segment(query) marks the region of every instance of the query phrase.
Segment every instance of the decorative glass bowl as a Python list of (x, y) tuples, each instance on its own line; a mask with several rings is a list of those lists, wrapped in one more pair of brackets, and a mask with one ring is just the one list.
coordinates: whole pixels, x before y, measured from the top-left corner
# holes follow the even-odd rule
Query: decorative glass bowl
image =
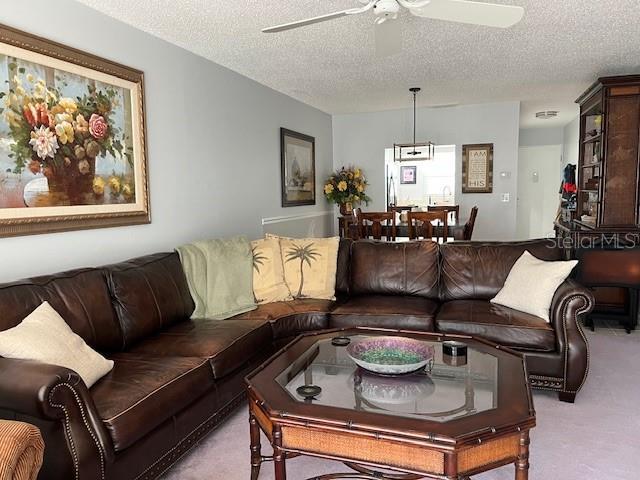
[(415, 413), (415, 402), (434, 394), (435, 386), (430, 376), (420, 374), (399, 376), (379, 375), (359, 368), (352, 376), (352, 380), (356, 395), (370, 406), (397, 412)]
[(434, 358), (434, 347), (426, 343), (412, 338), (391, 336), (378, 336), (352, 342), (346, 349), (347, 353), (354, 362), (363, 369), (374, 373), (386, 375), (397, 375), (411, 373), (422, 369)]

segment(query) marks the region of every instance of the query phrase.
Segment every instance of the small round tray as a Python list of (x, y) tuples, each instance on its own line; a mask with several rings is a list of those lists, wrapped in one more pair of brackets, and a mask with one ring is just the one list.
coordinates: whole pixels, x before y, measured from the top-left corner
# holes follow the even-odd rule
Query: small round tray
[(321, 393), (322, 390), (321, 387), (314, 385), (304, 385), (297, 388), (296, 391), (300, 396), (306, 399), (312, 399)]
[(343, 347), (348, 345), (351, 343), (351, 339), (348, 337), (341, 336), (337, 336), (337, 337), (332, 338), (331, 343), (335, 346), (343, 346)]

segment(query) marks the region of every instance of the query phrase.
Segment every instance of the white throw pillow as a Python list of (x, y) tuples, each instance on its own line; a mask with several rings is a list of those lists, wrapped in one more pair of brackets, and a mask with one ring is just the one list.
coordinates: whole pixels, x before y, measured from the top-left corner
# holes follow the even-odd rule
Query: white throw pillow
[(48, 302), (44, 302), (15, 327), (0, 332), (0, 355), (7, 358), (39, 361), (68, 368), (77, 372), (88, 387), (92, 386), (95, 382), (112, 370), (114, 362), (106, 359), (87, 345), (81, 337), (74, 333), (64, 320), (51, 306)]
[(550, 323), (549, 313), (554, 294), (557, 289), (569, 275), (578, 262), (577, 260), (565, 261), (544, 261), (535, 257), (526, 250), (513, 266), (508, 275), (503, 287), (490, 302), (508, 307), (540, 317)]

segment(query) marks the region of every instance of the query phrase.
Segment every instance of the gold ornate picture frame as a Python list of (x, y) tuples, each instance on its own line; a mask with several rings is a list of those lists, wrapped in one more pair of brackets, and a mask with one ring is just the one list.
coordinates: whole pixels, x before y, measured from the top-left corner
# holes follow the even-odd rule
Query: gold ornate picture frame
[(493, 144), (471, 144), (462, 146), (462, 193), (492, 193), (493, 189)]
[(144, 80), (142, 72), (84, 52), (0, 24), (0, 237), (149, 223), (150, 213), (145, 139)]

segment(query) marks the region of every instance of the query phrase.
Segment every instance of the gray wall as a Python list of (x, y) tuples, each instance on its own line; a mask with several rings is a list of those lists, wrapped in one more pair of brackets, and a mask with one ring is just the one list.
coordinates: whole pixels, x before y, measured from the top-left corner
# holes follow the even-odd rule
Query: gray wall
[[(104, 264), (155, 251), (171, 249), (178, 244), (200, 238), (238, 234), (259, 237), (262, 233), (261, 218), (326, 211), (328, 207), (322, 195), (322, 181), (332, 169), (332, 120), (330, 116), (204, 59), (69, 0), (11, 0), (3, 3), (0, 22), (107, 58), (144, 71), (146, 84), (146, 109), (152, 221), (150, 225), (4, 239), (0, 239), (0, 281), (53, 272), (73, 267)], [(286, 127), (316, 137), (317, 206), (281, 209), (280, 204), (280, 174), (279, 127)]]
[[(519, 101), (489, 104), (469, 105), (446, 108), (419, 109), (417, 117), (417, 141), (429, 140), (441, 145), (456, 145), (456, 198), (461, 207), (461, 218), (466, 220), (472, 207), (476, 204), (480, 208), (473, 240), (499, 239), (508, 240), (516, 237), (516, 210), (519, 124)], [(333, 154), (335, 168), (352, 163), (363, 168), (370, 184), (368, 192), (373, 201), (367, 208), (371, 210), (383, 210), (385, 206), (384, 150), (395, 143), (412, 141), (412, 109), (381, 112), (333, 116)], [(492, 194), (461, 194), (462, 144), (494, 143), (494, 189)], [(510, 193), (511, 202), (505, 203), (500, 201), (501, 193)], [(502, 178), (498, 175), (503, 171), (510, 172), (510, 178)]]
[(521, 147), (551, 145), (561, 145), (563, 142), (563, 127), (559, 126), (560, 127), (540, 128), (529, 128), (520, 130), (519, 139), (519, 144)]
[(563, 134), (563, 166), (569, 163), (576, 164), (578, 163), (579, 151), (579, 138), (580, 120), (578, 116), (575, 119), (564, 127)]

